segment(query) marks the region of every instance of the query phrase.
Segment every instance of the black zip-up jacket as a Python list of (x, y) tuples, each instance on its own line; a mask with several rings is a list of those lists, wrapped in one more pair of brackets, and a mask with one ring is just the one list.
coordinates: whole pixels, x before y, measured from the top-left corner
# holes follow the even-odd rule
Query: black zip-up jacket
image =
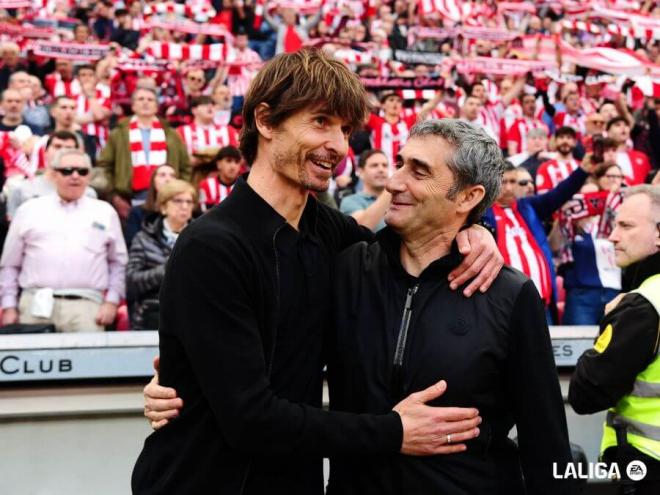
[[(320, 410), (322, 383), (323, 331), (317, 332), (294, 352), (308, 357), (305, 369), (291, 364), (282, 356), (290, 348), (282, 345), (280, 308), (292, 306), (281, 299), (304, 297), (304, 287), (294, 287), (298, 292), (281, 294), (279, 282), (289, 275), (279, 270), (284, 258), (291, 268), (295, 230), (241, 179), (228, 199), (191, 224), (181, 234), (170, 257), (161, 291), (160, 334), (161, 384), (174, 387), (185, 403), (179, 417), (148, 437), (133, 472), (132, 487), (135, 494), (319, 494), (323, 492), (322, 457), (340, 452), (358, 455), (398, 452), (402, 444), (402, 428), (399, 416), (390, 410), (378, 415), (356, 415)], [(326, 293), (320, 295), (329, 301), (330, 263), (339, 251), (371, 234), (343, 215), (309, 198), (300, 223), (309, 242), (318, 247), (316, 260), (305, 268), (325, 276)], [(291, 389), (289, 382), (300, 375), (311, 391)], [(326, 321), (317, 321), (318, 328), (324, 328)], [(307, 402), (293, 399), (308, 396)], [(272, 374), (274, 361), (278, 372)]]
[[(423, 458), (393, 454), (376, 457), (336, 456), (331, 458), (329, 495), (399, 494), (508, 494), (526, 493), (536, 495), (573, 493), (573, 481), (566, 483), (553, 479), (553, 462), (557, 462), (560, 474), (571, 459), (565, 415), (542, 301), (533, 283), (517, 270), (505, 266), (486, 294), (477, 293), (468, 298), (448, 287), (447, 275), (461, 260), (455, 244), (451, 253), (428, 266), (417, 279), (406, 273), (399, 260), (399, 238), (387, 227), (377, 234), (377, 242), (361, 243), (349, 248), (339, 256), (335, 271), (335, 341), (330, 347), (329, 367), (330, 403), (332, 410), (378, 414), (389, 410), (404, 397), (443, 379), (449, 384), (446, 393), (429, 404), (436, 406), (477, 407), (483, 419), (480, 436), (467, 444), (467, 452)], [(519, 438), (519, 452), (506, 436), (515, 423)]]

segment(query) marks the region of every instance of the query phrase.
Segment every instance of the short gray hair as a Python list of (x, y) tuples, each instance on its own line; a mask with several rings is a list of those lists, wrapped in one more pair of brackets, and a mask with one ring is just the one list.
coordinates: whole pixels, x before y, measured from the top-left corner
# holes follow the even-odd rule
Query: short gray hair
[(136, 87), (131, 95), (131, 103), (134, 103), (136, 95), (137, 95), (138, 91), (146, 91), (152, 93), (158, 102), (158, 97), (159, 97), (157, 89), (153, 87), (141, 84)]
[[(660, 216), (660, 186), (655, 186), (648, 184), (643, 184), (623, 189), (625, 198), (635, 195), (640, 194), (646, 195), (650, 200), (652, 209), (656, 210), (657, 214)], [(660, 218), (659, 218), (654, 221), (660, 221)]]
[(66, 148), (58, 151), (54, 157), (52, 163), (49, 165), (53, 168), (57, 168), (61, 166), (61, 163), (64, 157), (71, 155), (78, 156), (82, 158), (84, 162), (84, 166), (91, 168), (92, 166), (91, 160), (89, 156), (83, 151), (79, 149), (66, 149)]
[(469, 213), (467, 221), (471, 223), (476, 222), (499, 195), (504, 167), (504, 160), (498, 144), (481, 129), (464, 121), (450, 119), (428, 120), (415, 125), (410, 129), (409, 139), (433, 136), (442, 138), (455, 149), (447, 158), (447, 165), (454, 177), (454, 182), (447, 194), (447, 199), (454, 199), (457, 194), (466, 187), (474, 185), (482, 185), (485, 189), (485, 195), (481, 202)]

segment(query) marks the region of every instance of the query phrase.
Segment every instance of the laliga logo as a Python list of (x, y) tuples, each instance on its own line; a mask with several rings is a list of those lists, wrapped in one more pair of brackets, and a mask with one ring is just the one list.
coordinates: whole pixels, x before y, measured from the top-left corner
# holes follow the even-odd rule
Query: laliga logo
[[(553, 463), (553, 478), (558, 479), (597, 479), (604, 480), (608, 479), (615, 480), (621, 479), (621, 474), (618, 465), (614, 463), (609, 465), (606, 463), (599, 462), (586, 464), (576, 463), (569, 463), (565, 466), (564, 473), (559, 473), (557, 463)], [(645, 464), (641, 461), (630, 461), (626, 468), (626, 473), (631, 480), (635, 481), (639, 481), (645, 478), (647, 472)]]

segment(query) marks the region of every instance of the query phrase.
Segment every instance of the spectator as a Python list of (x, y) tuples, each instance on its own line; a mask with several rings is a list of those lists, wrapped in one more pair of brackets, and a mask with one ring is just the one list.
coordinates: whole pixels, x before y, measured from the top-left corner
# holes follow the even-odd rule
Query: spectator
[(580, 141), (585, 134), (585, 124), (586, 118), (580, 107), (580, 95), (576, 92), (568, 92), (562, 100), (565, 110), (557, 112), (553, 118), (555, 126), (558, 128), (565, 126), (573, 128), (576, 133), (576, 140)]
[(122, 46), (131, 50), (135, 50), (139, 44), (140, 36), (139, 31), (133, 29), (133, 20), (128, 11), (124, 9), (119, 9), (115, 11), (115, 18), (117, 22), (117, 26), (112, 35), (110, 40)]
[(53, 323), (59, 332), (101, 331), (115, 320), (117, 306), (124, 295), (124, 272), (127, 255), (118, 217), (110, 205), (84, 196), (91, 168), (89, 157), (82, 151), (64, 149), (55, 156), (53, 164), (57, 194), (44, 196), (27, 202), (19, 208), (9, 230), (0, 262), (0, 287), (2, 291), (3, 324), (22, 323)]
[[(96, 150), (102, 149), (105, 145), (107, 141), (109, 132), (108, 121), (112, 113), (111, 101), (109, 88), (99, 83), (96, 75), (96, 71), (93, 65), (85, 64), (77, 67), (77, 76), (81, 86), (81, 92), (76, 99), (76, 114), (75, 119), (76, 123), (82, 127), (82, 131), (85, 135), (90, 136), (95, 145)], [(93, 160), (97, 157), (93, 155)]]
[(0, 55), (1, 59), (0, 64), (0, 91), (7, 89), (11, 75), (17, 71), (27, 71), (27, 65), (22, 62), (20, 56), (20, 48), (15, 42), (3, 42), (0, 46)]
[(534, 129), (542, 129), (547, 137), (549, 134), (549, 130), (546, 124), (538, 118), (536, 108), (536, 94), (524, 94), (521, 100), (522, 108), (522, 117), (515, 120), (507, 132), (507, 147), (509, 155), (515, 155), (521, 153), (528, 152), (527, 145), (527, 137), (530, 131)]
[[(58, 96), (51, 107), (50, 112), (54, 124), (51, 133), (63, 131), (69, 132), (75, 134), (78, 140), (80, 146), (88, 155), (93, 160), (96, 154), (96, 141), (95, 137), (84, 133), (80, 130), (80, 126), (76, 123), (76, 101), (68, 96)], [(44, 152), (49, 135), (45, 135), (32, 141), (32, 146), (26, 146), (26, 151), (29, 152), (31, 162), (34, 171), (45, 169), (46, 165), (44, 161), (45, 157)]]
[(41, 133), (41, 130), (26, 124), (23, 118), (23, 111), (25, 106), (23, 97), (19, 91), (12, 89), (7, 89), (2, 92), (0, 103), (4, 115), (0, 121), (0, 172), (0, 177), (4, 185), (4, 179), (14, 176), (24, 176), (29, 173), (29, 162), (25, 154), (26, 148), (32, 140), (35, 134)]
[(384, 216), (390, 204), (391, 194), (384, 189), (388, 178), (389, 164), (386, 155), (380, 150), (374, 149), (363, 152), (359, 160), (357, 174), (363, 185), (363, 191), (343, 197), (340, 206), (340, 211), (353, 217), (358, 223), (374, 231), (378, 231), (385, 227)]
[(516, 167), (517, 173), (517, 183), (515, 195), (517, 199), (533, 196), (536, 194), (535, 188), (534, 181), (529, 171), (525, 167), (519, 166)]
[(308, 39), (310, 30), (316, 26), (321, 19), (322, 9), (318, 8), (314, 14), (308, 18), (302, 16), (298, 21), (298, 15), (295, 9), (290, 7), (279, 7), (277, 18), (270, 14), (268, 8), (264, 8), (264, 17), (271, 27), (277, 31), (276, 54), (294, 52), (302, 48), (304, 42)]
[(238, 146), (238, 134), (233, 127), (226, 125), (214, 124), (214, 113), (213, 98), (203, 95), (192, 98), (191, 108), (194, 119), (193, 123), (179, 127), (177, 130), (185, 145), (193, 166), (200, 165), (200, 162), (193, 155), (209, 149), (218, 149), (229, 145), (234, 146)]
[(648, 157), (642, 152), (636, 150), (630, 149), (628, 145), (630, 136), (630, 125), (624, 117), (620, 116), (609, 120), (606, 128), (608, 137), (614, 140), (617, 146), (616, 162), (624, 173), (626, 184), (630, 186), (635, 185), (643, 184), (647, 175), (651, 169)]
[(518, 182), (517, 170), (508, 162), (505, 167), (501, 192), (494, 205), (487, 210), (483, 220), (494, 229), (497, 242), (506, 264), (520, 270), (534, 282), (548, 310), (548, 322), (556, 321), (555, 308), (556, 299), (555, 275), (551, 252), (542, 222), (547, 219), (577, 192), (587, 179), (591, 161), (577, 169), (554, 189), (544, 194), (517, 199), (515, 193)]
[(229, 87), (221, 81), (217, 81), (212, 88), (211, 94), (214, 104), (214, 123), (218, 125), (230, 125), (232, 114), (232, 107), (233, 101)]
[(390, 166), (389, 175), (393, 172), (393, 168), (398, 152), (405, 142), (408, 136), (409, 129), (414, 125), (416, 118), (414, 115), (406, 118), (402, 118), (402, 97), (393, 91), (383, 91), (380, 98), (383, 112), (383, 117), (372, 113), (366, 125), (367, 129), (371, 131), (371, 142), (372, 148), (381, 150), (385, 155)]
[(215, 162), (217, 169), (217, 175), (208, 177), (200, 183), (199, 192), (199, 200), (201, 209), (205, 211), (218, 204), (224, 200), (231, 192), (239, 175), (242, 162), (242, 157), (238, 148), (232, 145), (221, 148), (215, 158)]
[(29, 75), (26, 71), (17, 71), (9, 77), (9, 89), (14, 89), (19, 91), (25, 102), (25, 107), (23, 111), (23, 117), (25, 124), (37, 129), (46, 129), (50, 124), (50, 119), (48, 110), (41, 100), (43, 93), (41, 82), (37, 77)]
[[(28, 200), (50, 194), (56, 191), (55, 183), (56, 173), (52, 166), (53, 160), (58, 151), (65, 149), (80, 149), (78, 139), (76, 135), (66, 130), (61, 130), (53, 133), (47, 137), (44, 153), (44, 164), (43, 173), (34, 177), (29, 178), (21, 183), (16, 187), (10, 190), (7, 202), (7, 217), (11, 220), (20, 206)], [(91, 198), (97, 198), (96, 192), (91, 187), (87, 187), (85, 195)]]
[(577, 141), (577, 133), (574, 128), (567, 126), (562, 126), (557, 129), (555, 133), (555, 145), (557, 152), (557, 157), (541, 164), (537, 170), (536, 179), (536, 185), (538, 194), (543, 193), (555, 188), (560, 182), (568, 177), (572, 172), (578, 168), (579, 164), (573, 157), (573, 150), (575, 149)]
[(74, 68), (72, 60), (61, 58), (55, 60), (55, 71), (45, 77), (45, 87), (49, 94), (54, 98), (61, 96), (66, 96), (70, 98), (74, 98), (80, 94), (81, 88), (79, 80), (74, 77)]
[(98, 160), (98, 165), (104, 168), (107, 181), (106, 188), (110, 190), (116, 189), (133, 196), (135, 204), (143, 203), (146, 198), (151, 175), (158, 166), (166, 164), (173, 166), (180, 178), (187, 181), (190, 177), (190, 163), (185, 146), (178, 135), (168, 124), (157, 117), (157, 94), (155, 90), (145, 87), (139, 87), (132, 95), (132, 108), (134, 116), (123, 121), (111, 132), (109, 139)]
[(516, 166), (520, 166), (528, 170), (534, 181), (539, 167), (544, 162), (551, 158), (551, 153), (548, 152), (548, 139), (546, 131), (541, 128), (535, 128), (528, 131), (526, 137), (526, 151), (508, 157), (508, 161)]
[(125, 239), (128, 246), (130, 246), (133, 238), (140, 230), (145, 222), (150, 223), (158, 216), (159, 212), (157, 205), (157, 194), (164, 185), (177, 178), (176, 171), (172, 166), (166, 164), (158, 167), (152, 174), (149, 188), (145, 202), (142, 204), (131, 207), (127, 219), (125, 233)]
[(134, 311), (131, 318), (131, 327), (136, 330), (157, 330), (159, 326), (159, 304), (158, 295), (165, 271), (165, 264), (180, 233), (192, 218), (192, 212), (197, 201), (195, 189), (192, 185), (184, 181), (174, 179), (163, 185), (158, 193), (157, 206), (160, 214), (152, 222), (146, 222), (131, 243), (126, 273), (127, 289), (136, 298)]
[(115, 28), (114, 25), (113, 14), (113, 3), (108, 0), (103, 0), (96, 3), (94, 12), (96, 17), (92, 25), (95, 34), (98, 39), (102, 41), (109, 41), (111, 38)]
[(615, 265), (614, 246), (608, 238), (613, 228), (614, 214), (622, 200), (620, 190), (624, 180), (623, 174), (619, 166), (612, 162), (605, 162), (598, 167), (595, 172), (596, 183), (582, 194), (578, 195), (563, 208), (561, 218), (562, 231), (567, 243), (562, 256), (563, 263), (560, 268), (566, 290), (566, 303), (562, 323), (566, 325), (594, 325), (599, 323), (604, 314), (605, 305), (617, 295), (621, 288), (621, 269)]

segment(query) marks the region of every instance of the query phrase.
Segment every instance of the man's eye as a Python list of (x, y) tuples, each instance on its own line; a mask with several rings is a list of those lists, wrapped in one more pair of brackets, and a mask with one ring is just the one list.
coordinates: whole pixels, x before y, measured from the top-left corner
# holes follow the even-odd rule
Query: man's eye
[(397, 169), (399, 169), (403, 167), (403, 162), (396, 162), (395, 167)]
[(320, 125), (325, 125), (327, 121), (327, 118), (323, 116), (320, 116), (315, 118), (316, 123)]

